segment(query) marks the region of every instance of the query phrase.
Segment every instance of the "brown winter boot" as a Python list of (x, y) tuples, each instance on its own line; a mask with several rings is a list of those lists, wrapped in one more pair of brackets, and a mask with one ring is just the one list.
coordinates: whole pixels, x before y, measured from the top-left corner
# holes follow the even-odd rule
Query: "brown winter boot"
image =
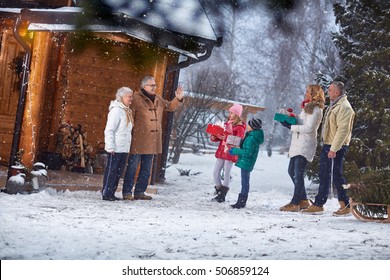
[(152, 200), (152, 197), (147, 195), (143, 193), (134, 193), (134, 200)]
[(349, 215), (350, 213), (349, 203), (347, 206), (344, 201), (339, 201), (340, 207), (337, 211), (333, 212), (333, 216), (342, 216)]
[(134, 200), (134, 196), (133, 198), (132, 194), (125, 194), (127, 195), (123, 195), (123, 200), (127, 200), (132, 201)]
[(302, 210), (301, 213), (308, 214), (322, 214), (324, 210), (325, 209), (321, 206), (318, 206), (314, 204), (310, 205), (307, 209)]
[(289, 203), (290, 204), (287, 204), (279, 208), (280, 211), (291, 212), (299, 212), (300, 210), (300, 206), (298, 205), (293, 204)]
[(300, 208), (301, 210), (306, 209), (312, 204), (310, 202), (307, 198), (306, 200), (301, 200), (299, 203)]

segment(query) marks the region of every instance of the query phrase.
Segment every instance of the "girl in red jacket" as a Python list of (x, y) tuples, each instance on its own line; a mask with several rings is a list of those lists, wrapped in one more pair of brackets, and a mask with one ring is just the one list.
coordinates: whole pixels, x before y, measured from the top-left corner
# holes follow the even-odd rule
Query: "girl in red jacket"
[[(213, 173), (215, 188), (217, 195), (213, 200), (214, 200), (220, 203), (225, 201), (226, 195), (229, 189), (230, 179), (230, 173), (234, 163), (237, 161), (238, 157), (229, 154), (228, 149), (226, 145), (226, 135), (211, 135), (210, 140), (216, 142), (220, 142), (217, 150), (215, 156), (217, 160), (215, 164)], [(231, 134), (238, 137), (243, 138), (245, 133), (245, 122), (241, 119), (241, 115), (243, 110), (242, 106), (238, 104), (234, 104), (229, 110), (229, 114), (227, 122), (225, 124), (225, 129)], [(224, 169), (224, 173), (223, 182), (222, 182), (221, 170)]]

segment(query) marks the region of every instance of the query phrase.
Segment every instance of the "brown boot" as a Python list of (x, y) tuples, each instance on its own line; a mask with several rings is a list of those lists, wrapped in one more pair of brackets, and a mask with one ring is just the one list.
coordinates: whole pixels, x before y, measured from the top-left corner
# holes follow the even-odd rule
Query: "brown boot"
[(301, 200), (299, 203), (300, 208), (301, 210), (306, 209), (312, 204), (310, 202), (307, 198), (306, 200)]
[(342, 216), (349, 215), (350, 213), (349, 203), (347, 206), (344, 201), (339, 201), (340, 207), (337, 211), (333, 212), (333, 216)]
[(150, 200), (153, 198), (150, 196), (146, 195), (143, 193), (134, 193), (134, 199), (137, 200)]
[(324, 210), (325, 209), (321, 206), (318, 206), (313, 204), (311, 205), (306, 209), (302, 210), (301, 212), (305, 214), (322, 214)]
[(293, 212), (299, 212), (300, 210), (300, 205), (297, 205), (289, 203), (290, 204), (284, 205), (285, 206), (279, 208), (280, 211)]
[(134, 200), (134, 196), (133, 198), (132, 194), (126, 194), (128, 195), (123, 195), (123, 200), (128, 200), (133, 201)]

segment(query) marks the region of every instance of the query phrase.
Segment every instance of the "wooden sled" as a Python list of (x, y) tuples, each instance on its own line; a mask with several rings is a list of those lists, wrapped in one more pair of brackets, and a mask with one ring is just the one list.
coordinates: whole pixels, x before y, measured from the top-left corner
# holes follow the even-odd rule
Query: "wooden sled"
[[(383, 204), (369, 203), (362, 203), (352, 202), (350, 203), (351, 211), (354, 217), (361, 221), (369, 222), (390, 223), (390, 205)], [(372, 213), (369, 208), (371, 207), (377, 207), (386, 211), (387, 214), (381, 215), (372, 215)]]

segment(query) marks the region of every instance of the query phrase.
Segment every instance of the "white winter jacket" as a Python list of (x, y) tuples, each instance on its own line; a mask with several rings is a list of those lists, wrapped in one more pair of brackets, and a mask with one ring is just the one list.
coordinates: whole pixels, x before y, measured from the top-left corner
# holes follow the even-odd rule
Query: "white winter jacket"
[(292, 137), (289, 152), (289, 158), (300, 155), (306, 158), (309, 162), (313, 161), (316, 149), (317, 143), (317, 131), (322, 119), (323, 110), (317, 106), (314, 109), (312, 114), (309, 114), (302, 110), (302, 113), (297, 117), (298, 125), (291, 125)]
[(131, 113), (130, 109), (120, 102), (115, 100), (110, 103), (106, 126), (104, 133), (105, 137), (105, 150), (108, 152), (123, 153), (127, 153), (130, 151), (131, 141), (131, 136), (133, 125), (129, 117)]

